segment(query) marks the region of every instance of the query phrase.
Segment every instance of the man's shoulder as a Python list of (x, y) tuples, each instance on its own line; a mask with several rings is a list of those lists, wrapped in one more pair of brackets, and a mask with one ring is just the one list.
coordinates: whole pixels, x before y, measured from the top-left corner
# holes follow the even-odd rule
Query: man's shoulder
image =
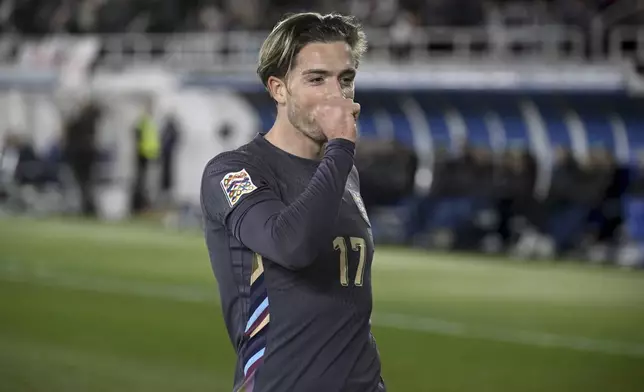
[(204, 175), (211, 175), (217, 173), (221, 173), (232, 170), (240, 170), (245, 168), (254, 172), (261, 173), (265, 165), (258, 150), (252, 141), (236, 149), (223, 152), (218, 154), (209, 161), (206, 165)]
[(223, 152), (215, 156), (207, 163), (203, 172), (201, 190), (202, 204), (211, 217), (221, 221), (244, 196), (251, 193), (270, 182), (270, 176), (263, 167), (257, 153), (245, 145), (237, 149)]

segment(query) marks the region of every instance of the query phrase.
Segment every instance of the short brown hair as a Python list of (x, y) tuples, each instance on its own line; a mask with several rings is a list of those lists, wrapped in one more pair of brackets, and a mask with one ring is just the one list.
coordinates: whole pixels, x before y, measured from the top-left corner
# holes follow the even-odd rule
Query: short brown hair
[(356, 68), (367, 48), (367, 39), (360, 23), (353, 17), (333, 13), (325, 15), (312, 12), (305, 13), (289, 14), (276, 25), (264, 42), (260, 50), (257, 73), (266, 88), (269, 76), (284, 78), (292, 68), (297, 55), (303, 47), (310, 43), (319, 42), (345, 41), (350, 47)]

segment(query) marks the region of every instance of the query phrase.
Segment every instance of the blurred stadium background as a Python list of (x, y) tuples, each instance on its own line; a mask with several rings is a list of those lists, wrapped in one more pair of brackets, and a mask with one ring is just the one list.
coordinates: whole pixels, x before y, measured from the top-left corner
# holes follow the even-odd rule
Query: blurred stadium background
[(269, 29), (284, 12), (309, 10), (355, 14), (364, 22), (371, 47), (357, 77), (357, 99), (362, 105), (357, 163), (378, 249), (374, 269), (374, 332), (382, 352), (384, 377), (393, 391), (644, 391), (644, 255), (644, 2), (636, 0), (486, 0), (334, 0), (309, 2), (289, 0), (1, 0), (0, 9), (0, 391), (230, 391), (234, 356), (218, 309), (217, 290), (200, 233), (199, 184), (204, 163), (217, 153), (239, 146), (272, 124), (275, 109), (254, 72), (258, 50)]

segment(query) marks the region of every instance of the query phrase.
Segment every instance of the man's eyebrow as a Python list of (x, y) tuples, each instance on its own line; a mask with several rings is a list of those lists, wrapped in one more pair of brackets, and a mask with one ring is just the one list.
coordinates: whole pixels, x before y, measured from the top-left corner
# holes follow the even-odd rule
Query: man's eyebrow
[(309, 75), (313, 74), (322, 75), (329, 75), (330, 73), (329, 71), (322, 69), (309, 69), (302, 71), (302, 75)]
[[(301, 75), (318, 75), (327, 76), (332, 74), (333, 73), (329, 71), (324, 69), (309, 69), (302, 71)], [(355, 76), (357, 71), (353, 68), (348, 68), (340, 72), (341, 77), (342, 76)]]

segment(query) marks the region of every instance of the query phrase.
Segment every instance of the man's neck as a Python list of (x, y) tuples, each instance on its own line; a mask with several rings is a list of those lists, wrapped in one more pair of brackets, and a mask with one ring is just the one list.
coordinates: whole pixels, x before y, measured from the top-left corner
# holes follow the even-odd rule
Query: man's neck
[(323, 145), (316, 142), (297, 129), (287, 120), (280, 120), (279, 116), (270, 131), (266, 134), (265, 139), (278, 148), (288, 153), (302, 158), (314, 160), (322, 157)]

